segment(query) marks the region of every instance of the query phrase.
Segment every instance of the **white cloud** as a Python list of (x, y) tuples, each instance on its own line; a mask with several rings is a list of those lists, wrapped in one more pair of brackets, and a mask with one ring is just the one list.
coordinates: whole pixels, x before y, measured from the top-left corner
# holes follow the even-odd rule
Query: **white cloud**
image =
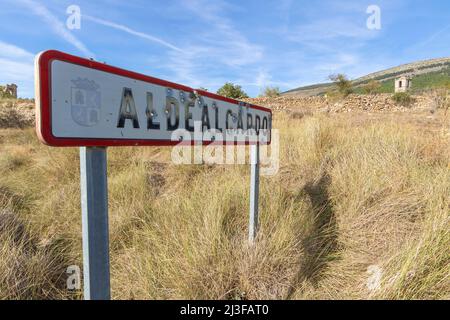
[(63, 22), (62, 22), (55, 16), (43, 5), (37, 2), (30, 0), (18, 0), (18, 2), (25, 6), (29, 9), (36, 15), (42, 18), (52, 29), (57, 35), (74, 46), (86, 56), (86, 57), (95, 59), (95, 55), (76, 37), (68, 30)]
[(342, 18), (333, 18), (331, 19), (317, 20), (309, 24), (301, 25), (293, 28), (294, 31), (287, 33), (286, 38), (291, 41), (298, 42), (307, 45), (311, 43), (322, 42), (326, 41), (328, 42), (340, 40), (341, 41), (346, 39), (357, 40), (367, 40), (376, 37), (378, 33), (372, 30), (366, 28), (365, 24), (358, 25), (351, 20)]
[(201, 46), (205, 46), (204, 56), (219, 60), (223, 63), (231, 67), (237, 67), (255, 63), (259, 61), (263, 58), (263, 48), (259, 45), (250, 42), (242, 33), (237, 30), (232, 22), (222, 15), (230, 7), (227, 3), (220, 1), (187, 0), (182, 3), (185, 8), (202, 19), (207, 25), (203, 26), (205, 31), (201, 33), (197, 43)]
[[(254, 77), (257, 72), (258, 65), (262, 62), (264, 55), (264, 48), (248, 40), (236, 27), (240, 22), (233, 22), (224, 15), (231, 10), (239, 10), (239, 8), (220, 1), (189, 0), (180, 2), (179, 12), (197, 21), (201, 26), (201, 30), (197, 31), (182, 47), (182, 51), (169, 51), (168, 62), (164, 63), (165, 69), (169, 70), (174, 81), (181, 82), (194, 87), (206, 87), (211, 90), (215, 90), (228, 81), (243, 85), (255, 82)], [(234, 80), (229, 74), (234, 74)]]
[(118, 24), (117, 23), (101, 19), (87, 15), (82, 15), (82, 18), (93, 22), (99, 24), (119, 30), (123, 31), (130, 34), (159, 44), (176, 51), (181, 51), (183, 50), (174, 45), (164, 40), (152, 35), (134, 30), (124, 25)]
[(424, 40), (423, 41), (416, 44), (410, 48), (409, 49), (411, 50), (416, 49), (427, 46), (434, 42), (436, 40), (443, 41), (442, 37), (446, 35), (448, 35), (448, 30), (450, 29), (450, 25), (446, 25), (445, 27), (432, 34)]
[(1, 76), (2, 82), (11, 83), (19, 81), (28, 81), (33, 80), (33, 64), (13, 60), (4, 58), (0, 58), (0, 68), (2, 71)]
[(27, 59), (25, 60), (33, 59), (34, 56), (35, 55), (21, 48), (14, 45), (3, 42), (0, 39), (0, 57), (9, 57), (13, 56), (17, 59)]
[(24, 97), (32, 97), (34, 94), (34, 67), (33, 62), (34, 58), (34, 54), (14, 45), (0, 41), (0, 84), (13, 83), (19, 84), (18, 85), (19, 96)]

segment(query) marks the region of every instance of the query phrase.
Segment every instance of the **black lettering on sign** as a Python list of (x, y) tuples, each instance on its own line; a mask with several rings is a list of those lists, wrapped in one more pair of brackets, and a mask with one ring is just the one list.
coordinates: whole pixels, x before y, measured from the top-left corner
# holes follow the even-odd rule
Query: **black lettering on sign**
[(154, 109), (153, 102), (153, 96), (151, 92), (147, 92), (147, 106), (146, 110), (147, 122), (147, 129), (160, 129), (160, 123), (156, 122), (153, 122), (153, 118), (156, 117), (156, 113)]
[(262, 129), (268, 129), (268, 121), (266, 116), (263, 117), (262, 125)]
[(134, 100), (131, 88), (123, 88), (123, 92), (121, 102), (119, 113), (118, 123), (117, 124), (117, 128), (125, 128), (125, 121), (128, 119), (132, 120), (133, 128), (140, 128)]
[(205, 105), (203, 105), (202, 114), (202, 131), (205, 131), (205, 126), (207, 129), (207, 130), (211, 129), (209, 117), (208, 107), (205, 103)]
[(174, 130), (178, 129), (179, 123), (179, 104), (178, 100), (173, 97), (168, 96), (167, 98), (166, 96), (166, 104), (167, 124), (167, 130), (170, 131), (174, 131)]
[(259, 133), (261, 126), (261, 120), (259, 115), (256, 115), (256, 119), (255, 123), (256, 121), (255, 126), (256, 134), (259, 135)]
[(185, 129), (190, 132), (194, 132), (194, 127), (189, 124), (190, 120), (192, 120), (192, 114), (190, 111), (191, 108), (195, 107), (195, 103), (190, 101), (186, 101), (188, 102), (185, 102)]
[(253, 127), (253, 119), (252, 114), (248, 113), (247, 114), (247, 130), (252, 129)]
[(196, 102), (192, 101), (192, 98), (190, 93), (186, 98), (186, 93), (183, 91), (179, 91), (179, 98), (181, 103), (184, 108), (184, 127), (187, 131), (192, 132), (194, 132), (194, 128), (190, 123), (192, 120), (193, 115), (190, 111), (191, 108), (195, 107), (195, 103)]
[(216, 102), (214, 101), (212, 104), (212, 106), (215, 111), (215, 129), (221, 132), (222, 132), (222, 128), (219, 127), (219, 112), (218, 107)]
[(266, 138), (267, 140), (267, 135), (270, 134), (266, 131), (268, 131), (268, 120), (266, 116), (263, 116), (262, 124), (263, 134)]
[(238, 115), (238, 120), (237, 129), (243, 129), (243, 120), (242, 116), (243, 118), (242, 114), (243, 114), (242, 110), (239, 110)]

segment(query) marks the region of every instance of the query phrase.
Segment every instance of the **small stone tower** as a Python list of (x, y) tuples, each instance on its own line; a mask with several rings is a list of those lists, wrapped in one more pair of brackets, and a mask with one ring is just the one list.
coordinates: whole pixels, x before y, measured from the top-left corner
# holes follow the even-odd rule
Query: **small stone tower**
[(8, 84), (5, 86), (0, 86), (0, 96), (5, 97), (9, 97), (17, 99), (17, 85), (15, 84)]
[(15, 84), (7, 84), (6, 87), (6, 93), (12, 97), (13, 98), (17, 99), (17, 85)]
[(395, 80), (395, 93), (402, 92), (406, 92), (411, 88), (412, 84), (412, 77), (410, 76), (402, 76), (396, 79)]

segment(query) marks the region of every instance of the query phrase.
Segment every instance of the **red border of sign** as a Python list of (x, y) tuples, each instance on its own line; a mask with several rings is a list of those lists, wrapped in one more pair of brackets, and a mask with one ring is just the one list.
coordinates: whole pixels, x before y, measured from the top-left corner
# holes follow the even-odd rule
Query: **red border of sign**
[[(36, 72), (35, 76), (36, 106), (36, 132), (41, 142), (50, 146), (66, 147), (75, 146), (166, 146), (180, 145), (180, 141), (162, 140), (130, 139), (72, 138), (61, 138), (53, 136), (51, 124), (51, 65), (52, 61), (57, 60), (63, 61), (98, 70), (150, 83), (188, 92), (194, 92), (193, 88), (126, 70), (54, 50), (49, 50), (39, 54), (36, 58), (35, 64)], [(240, 101), (221, 96), (202, 90), (194, 90), (203, 95), (214, 99), (236, 104)], [(272, 119), (272, 113), (271, 109), (249, 104), (250, 108), (257, 109), (270, 113)], [(203, 142), (203, 144), (211, 144), (211, 142)], [(192, 145), (197, 143), (195, 141), (191, 141)]]

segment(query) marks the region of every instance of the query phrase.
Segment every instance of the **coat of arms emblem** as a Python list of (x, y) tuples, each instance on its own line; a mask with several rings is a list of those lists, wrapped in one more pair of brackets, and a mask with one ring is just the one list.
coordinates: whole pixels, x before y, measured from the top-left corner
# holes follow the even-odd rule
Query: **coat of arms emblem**
[(77, 78), (71, 82), (75, 85), (71, 89), (71, 111), (72, 119), (79, 125), (88, 127), (96, 125), (100, 119), (101, 96), (99, 91), (100, 87), (93, 81), (86, 79)]

